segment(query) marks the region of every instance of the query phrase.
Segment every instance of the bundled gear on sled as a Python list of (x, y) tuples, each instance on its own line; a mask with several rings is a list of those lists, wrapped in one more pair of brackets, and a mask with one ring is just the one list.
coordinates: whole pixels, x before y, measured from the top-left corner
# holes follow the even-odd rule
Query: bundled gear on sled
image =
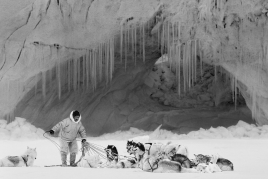
[(60, 149), (62, 164), (62, 166), (67, 166), (67, 161), (66, 163), (67, 158), (67, 154), (70, 153), (70, 165), (72, 166), (76, 166), (75, 159), (76, 161), (76, 156), (78, 152), (78, 145), (76, 140), (77, 134), (81, 134), (80, 135), (82, 139), (82, 147), (86, 141), (86, 132), (84, 127), (81, 122), (81, 117), (80, 113), (76, 110), (75, 110), (71, 112), (69, 117), (56, 124), (49, 132), (52, 136), (55, 132), (59, 131), (60, 141)]

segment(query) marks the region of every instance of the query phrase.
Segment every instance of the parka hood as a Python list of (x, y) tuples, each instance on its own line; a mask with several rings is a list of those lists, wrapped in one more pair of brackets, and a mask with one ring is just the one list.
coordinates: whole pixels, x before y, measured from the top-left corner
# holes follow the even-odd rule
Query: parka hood
[(81, 115), (80, 113), (79, 119), (75, 122), (74, 118), (73, 117), (73, 112), (76, 110), (73, 110), (70, 114), (70, 119), (75, 123), (79, 123), (81, 120)]

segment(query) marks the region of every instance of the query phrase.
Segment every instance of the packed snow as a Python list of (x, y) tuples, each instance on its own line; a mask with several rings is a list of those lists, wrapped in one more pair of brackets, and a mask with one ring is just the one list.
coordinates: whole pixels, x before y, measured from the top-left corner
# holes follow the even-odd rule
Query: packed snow
[[(226, 128), (220, 127), (207, 129), (201, 129), (197, 131), (193, 131), (184, 135), (178, 135), (166, 130), (145, 131), (133, 128), (127, 131), (120, 131), (110, 134), (105, 134), (99, 137), (88, 137), (86, 141), (105, 147), (108, 145), (115, 145), (120, 155), (128, 155), (126, 151), (126, 142), (128, 139), (135, 138), (144, 142), (149, 139), (149, 141), (165, 143), (169, 141), (179, 143), (188, 147), (190, 153), (189, 158), (193, 158), (195, 154), (219, 155), (233, 162), (234, 166), (234, 171), (230, 172), (222, 172), (209, 174), (203, 173), (155, 173), (145, 172), (140, 169), (122, 169), (100, 168), (88, 168), (70, 167), (66, 168), (60, 167), (45, 167), (43, 166), (58, 165), (61, 163), (59, 151), (56, 144), (47, 139), (48, 138), (59, 144), (57, 137), (45, 134), (46, 138), (42, 135), (45, 131), (32, 125), (22, 118), (17, 118), (9, 124), (4, 120), (0, 120), (0, 143), (1, 147), (0, 158), (10, 155), (20, 155), (26, 151), (27, 147), (36, 148), (37, 152), (37, 158), (32, 168), (0, 168), (0, 179), (13, 179), (17, 178), (24, 179), (36, 178), (40, 179), (55, 178), (92, 178), (93, 176), (97, 178), (139, 178), (178, 178), (180, 174), (185, 178), (216, 178), (220, 179), (231, 178), (266, 178), (268, 174), (266, 167), (268, 156), (268, 125), (258, 126), (239, 121), (237, 125)], [(81, 157), (81, 151), (77, 156), (77, 160)], [(79, 147), (81, 147), (80, 141), (78, 141)]]

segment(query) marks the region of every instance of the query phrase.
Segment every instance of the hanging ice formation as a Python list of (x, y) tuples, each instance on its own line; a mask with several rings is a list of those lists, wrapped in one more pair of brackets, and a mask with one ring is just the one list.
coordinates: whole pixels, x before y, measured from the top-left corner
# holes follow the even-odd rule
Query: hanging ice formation
[[(203, 55), (201, 47), (201, 41), (198, 39), (191, 39), (185, 42), (182, 42), (181, 33), (181, 27), (182, 27), (180, 22), (169, 21), (169, 19), (162, 19), (163, 23), (156, 31), (157, 40), (158, 44), (161, 48), (161, 52), (162, 56), (167, 54), (170, 67), (170, 69), (175, 69), (176, 76), (177, 82), (177, 92), (180, 97), (183, 89), (184, 93), (188, 91), (194, 85), (197, 80), (197, 76), (202, 75), (202, 61)], [(200, 62), (199, 61), (200, 71), (200, 75), (198, 72), (198, 67), (197, 69), (198, 63), (197, 56), (199, 56)]]

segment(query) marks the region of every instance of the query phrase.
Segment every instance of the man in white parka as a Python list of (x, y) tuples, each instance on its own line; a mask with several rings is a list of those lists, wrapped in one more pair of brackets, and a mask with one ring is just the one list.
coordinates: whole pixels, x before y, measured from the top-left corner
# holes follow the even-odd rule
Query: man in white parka
[(82, 139), (82, 146), (86, 141), (86, 132), (84, 127), (81, 122), (81, 117), (80, 113), (76, 110), (75, 110), (70, 113), (70, 117), (67, 118), (63, 120), (57, 124), (49, 131), (52, 136), (54, 132), (61, 131), (59, 132), (60, 140), (60, 150), (61, 154), (62, 166), (67, 166), (67, 162), (66, 161), (68, 152), (70, 152), (70, 164), (71, 166), (75, 166), (76, 155), (78, 152), (78, 147), (76, 139), (77, 138), (77, 134), (81, 134), (80, 135)]

